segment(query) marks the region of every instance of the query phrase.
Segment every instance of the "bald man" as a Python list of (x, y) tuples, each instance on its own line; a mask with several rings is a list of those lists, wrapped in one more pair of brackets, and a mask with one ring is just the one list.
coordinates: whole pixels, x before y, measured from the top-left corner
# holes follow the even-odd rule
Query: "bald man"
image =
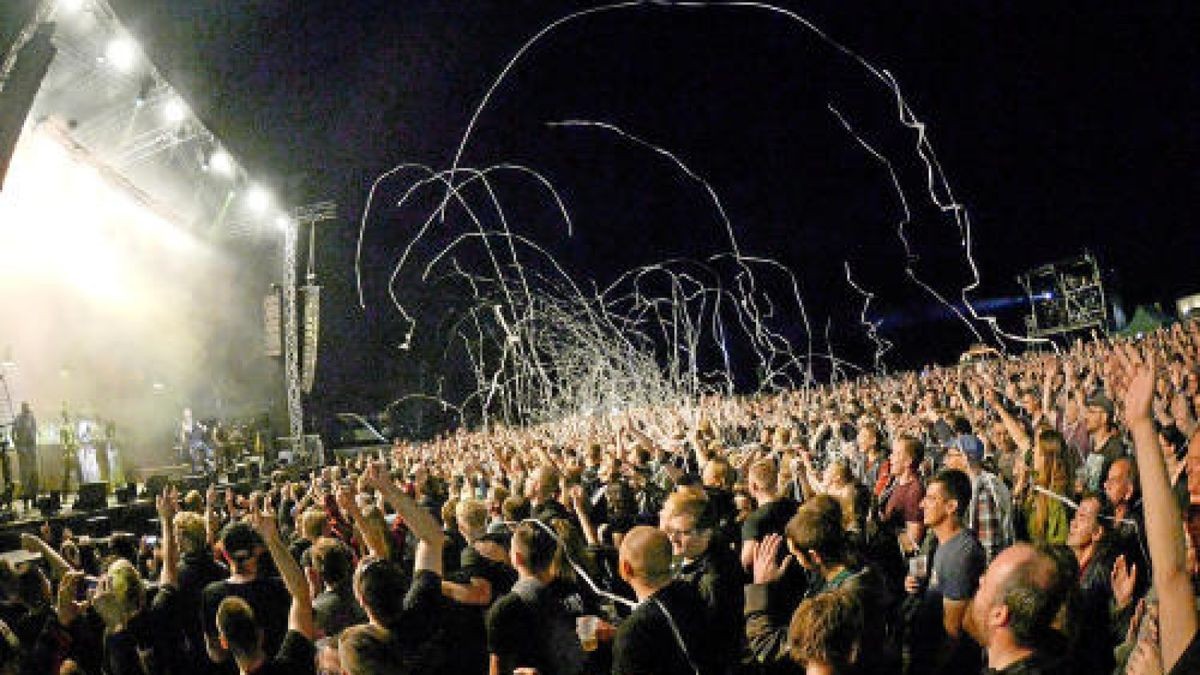
[(965, 622), (967, 631), (985, 648), (988, 672), (1009, 673), (1054, 673), (1067, 672), (1066, 651), (1046, 648), (1055, 643), (1052, 623), (1066, 596), (1071, 574), (1059, 569), (1059, 559), (1064, 559), (1046, 547), (1036, 547), (1026, 543), (1018, 543), (1002, 551), (992, 562), (980, 580), (980, 585), (968, 609)]
[(684, 582), (673, 580), (671, 572), (672, 546), (667, 534), (655, 528), (640, 525), (629, 531), (621, 545), (619, 559), (619, 575), (632, 587), (640, 604), (617, 631), (613, 652), (613, 675), (653, 674), (660, 675), (692, 675), (721, 672), (714, 664), (717, 655), (712, 653), (704, 603), (696, 590)]

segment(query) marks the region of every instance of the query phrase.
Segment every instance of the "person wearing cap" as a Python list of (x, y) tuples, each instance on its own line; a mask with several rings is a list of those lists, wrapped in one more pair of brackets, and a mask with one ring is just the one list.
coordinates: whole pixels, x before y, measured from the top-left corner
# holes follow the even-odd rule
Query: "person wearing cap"
[(1115, 425), (1114, 403), (1101, 393), (1087, 399), (1085, 417), (1086, 427), (1090, 440), (1091, 451), (1085, 461), (1085, 489), (1089, 491), (1101, 491), (1110, 464), (1118, 458), (1127, 454), (1119, 429)]
[(277, 654), (288, 630), (287, 622), (291, 598), (283, 581), (276, 577), (267, 576), (261, 568), (260, 557), (265, 549), (264, 541), (250, 524), (235, 520), (225, 527), (220, 536), (221, 553), (230, 569), (230, 577), (207, 585), (201, 595), (201, 607), (206, 647), (210, 661), (224, 664), (230, 657), (230, 651), (221, 644), (217, 623), (217, 611), (223, 600), (233, 596), (241, 598), (251, 609), (258, 625), (263, 630), (265, 639), (263, 650), (265, 654)]
[(984, 550), (989, 563), (1004, 549), (1013, 543), (1015, 536), (1012, 513), (1012, 499), (1010, 491), (1001, 479), (993, 473), (984, 469), (983, 464), (985, 452), (982, 440), (973, 434), (962, 434), (951, 440), (944, 459), (946, 468), (961, 470), (970, 477), (972, 485), (972, 497), (966, 513), (966, 527), (974, 532)]

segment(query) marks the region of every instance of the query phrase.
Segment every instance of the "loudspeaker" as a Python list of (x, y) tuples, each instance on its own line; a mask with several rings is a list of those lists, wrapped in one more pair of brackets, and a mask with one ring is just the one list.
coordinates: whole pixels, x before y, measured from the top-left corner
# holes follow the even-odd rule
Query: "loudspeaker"
[(73, 510), (88, 510), (101, 509), (107, 507), (107, 498), (108, 482), (95, 482), (93, 483), (84, 483), (80, 485), (77, 498), (72, 507)]
[(37, 498), (35, 502), (36, 506), (43, 515), (48, 515), (56, 513), (61, 509), (61, 493), (54, 489), (49, 495)]
[(0, 97), (0, 190), (2, 188), (15, 146), (38, 89), (57, 51), (51, 41), (54, 25), (50, 23), (41, 23), (31, 38), (20, 51)]
[(117, 488), (115, 491), (118, 503), (123, 505), (132, 503), (136, 498), (136, 484), (131, 482), (125, 485), (125, 486)]
[(162, 493), (170, 480), (170, 476), (159, 474), (155, 474), (147, 478), (142, 496), (152, 500)]

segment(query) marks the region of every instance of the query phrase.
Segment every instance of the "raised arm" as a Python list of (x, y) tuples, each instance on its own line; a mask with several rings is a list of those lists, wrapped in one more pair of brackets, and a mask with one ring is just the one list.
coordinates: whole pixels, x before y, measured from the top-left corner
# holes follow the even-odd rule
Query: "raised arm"
[(176, 487), (170, 486), (156, 497), (156, 506), (160, 522), (161, 534), (161, 542), (163, 554), (162, 568), (160, 572), (160, 585), (176, 587), (178, 583), (178, 571), (179, 551), (173, 524), (174, 517), (178, 510), (178, 491)]
[(299, 633), (312, 641), (315, 633), (311, 595), (307, 580), (299, 565), (290, 553), (279, 532), (275, 513), (268, 508), (263, 509), (256, 505), (249, 514), (251, 524), (262, 535), (274, 563), (281, 575), (292, 599), (288, 620), (288, 628)]
[(1007, 409), (994, 390), (989, 390), (985, 395), (986, 402), (996, 411), (1009, 434), (1013, 439), (1020, 451), (1027, 452), (1032, 448), (1032, 442), (1029, 434), (1025, 431), (1024, 426), (1017, 421)]
[(23, 532), (20, 536), (21, 545), (23, 549), (32, 553), (40, 553), (49, 565), (52, 576), (56, 579), (62, 579), (64, 575), (75, 570), (73, 566), (67, 561), (52, 547), (38, 536)]
[(387, 474), (386, 467), (381, 463), (373, 462), (367, 468), (365, 473), (367, 485), (378, 490), (383, 496), (386, 502), (395, 509), (419, 540), (416, 556), (416, 570), (430, 570), (440, 575), (442, 571), (442, 548), (444, 544), (445, 536), (435, 518), (427, 511), (418, 506), (412, 499), (395, 485)]
[(1192, 585), (1187, 571), (1181, 515), (1167, 476), (1151, 413), (1156, 377), (1154, 356), (1152, 351), (1144, 363), (1134, 348), (1118, 348), (1118, 353), (1130, 376), (1129, 385), (1124, 398), (1126, 414), (1134, 442), (1143, 499), (1146, 533), (1152, 565), (1152, 581), (1160, 603), (1159, 633), (1164, 671), (1170, 671), (1188, 646), (1197, 631), (1197, 613)]

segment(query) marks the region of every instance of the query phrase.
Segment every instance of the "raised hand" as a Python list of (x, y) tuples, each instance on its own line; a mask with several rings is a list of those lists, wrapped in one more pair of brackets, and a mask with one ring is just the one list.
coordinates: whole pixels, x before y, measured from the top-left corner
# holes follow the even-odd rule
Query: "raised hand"
[(755, 548), (752, 568), (753, 584), (769, 584), (781, 578), (792, 559), (789, 555), (782, 563), (778, 562), (779, 551), (784, 539), (778, 534), (770, 534), (763, 538)]
[(155, 497), (156, 508), (159, 518), (161, 524), (171, 524), (179, 509), (178, 502), (179, 493), (177, 487), (171, 484)]
[(1110, 581), (1117, 607), (1121, 609), (1127, 607), (1132, 600), (1137, 578), (1137, 564), (1128, 565), (1124, 555), (1119, 555), (1114, 563), (1111, 574)]
[(67, 626), (74, 622), (82, 614), (86, 607), (84, 603), (78, 602), (74, 599), (78, 596), (79, 586), (85, 578), (84, 572), (72, 570), (67, 572), (60, 581), (55, 607), (55, 609), (60, 625)]
[(247, 515), (248, 520), (252, 527), (256, 530), (263, 536), (264, 540), (268, 540), (279, 537), (278, 526), (276, 515), (272, 509), (268, 506), (260, 508), (256, 504)]
[(354, 488), (350, 486), (342, 486), (338, 488), (335, 497), (336, 503), (339, 509), (345, 514), (354, 514), (357, 510), (356, 493)]
[(1156, 365), (1153, 353), (1143, 362), (1137, 351), (1127, 345), (1124, 349), (1118, 348), (1117, 352), (1120, 362), (1128, 377), (1128, 384), (1123, 397), (1124, 407), (1127, 423), (1132, 424), (1136, 421), (1147, 422), (1151, 421), (1152, 407), (1155, 393)]

